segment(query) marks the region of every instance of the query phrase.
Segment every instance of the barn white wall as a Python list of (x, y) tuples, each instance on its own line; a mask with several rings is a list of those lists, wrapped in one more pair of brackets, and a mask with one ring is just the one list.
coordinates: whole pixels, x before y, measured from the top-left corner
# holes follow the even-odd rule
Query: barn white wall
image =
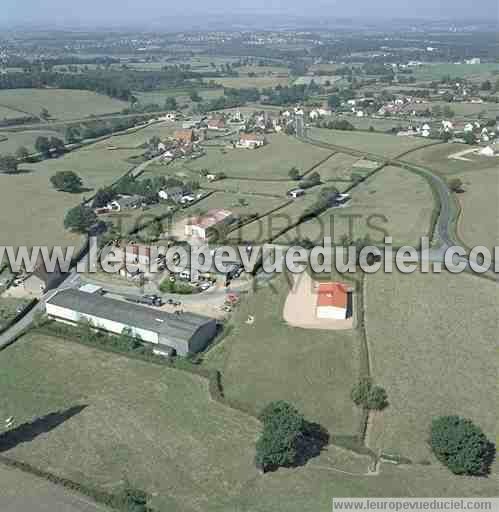
[(47, 314), (54, 317), (56, 319), (61, 319), (73, 322), (77, 322), (84, 319), (89, 321), (97, 328), (99, 328), (115, 334), (121, 334), (124, 328), (130, 328), (133, 336), (139, 336), (144, 341), (156, 344), (159, 344), (159, 337), (156, 332), (135, 327), (126, 323), (113, 321), (95, 316), (85, 314), (66, 308), (47, 303), (46, 308)]
[(346, 319), (347, 310), (343, 308), (334, 307), (330, 306), (318, 306), (316, 312), (317, 318), (342, 320)]

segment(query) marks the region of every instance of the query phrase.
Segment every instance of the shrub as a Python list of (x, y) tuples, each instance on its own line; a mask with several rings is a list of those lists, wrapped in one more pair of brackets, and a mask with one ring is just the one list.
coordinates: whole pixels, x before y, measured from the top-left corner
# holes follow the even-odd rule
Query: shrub
[(305, 422), (303, 416), (290, 404), (284, 401), (276, 401), (269, 404), (262, 412), (259, 416), (264, 426), (263, 432), (256, 444), (256, 464), (265, 471), (268, 469), (274, 469), (281, 466), (291, 465), (295, 460), (297, 453), (297, 444), (298, 438), (302, 435), (305, 428)]
[(387, 394), (383, 387), (373, 385), (371, 378), (363, 378), (353, 387), (351, 394), (352, 399), (357, 406), (363, 407), (369, 410), (382, 410), (388, 406)]
[(494, 457), (495, 447), (486, 437), (482, 430), (470, 420), (455, 416), (444, 416), (433, 420), (431, 427), (430, 445), (437, 458), (450, 469), (452, 473), (482, 476), (489, 473), (491, 463)]

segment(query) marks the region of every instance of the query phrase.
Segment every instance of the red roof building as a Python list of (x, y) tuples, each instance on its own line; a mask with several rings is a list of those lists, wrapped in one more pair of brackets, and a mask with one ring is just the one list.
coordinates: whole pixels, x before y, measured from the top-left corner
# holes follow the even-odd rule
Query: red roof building
[(349, 308), (349, 295), (351, 292), (351, 288), (344, 284), (337, 282), (332, 282), (319, 284), (317, 291), (317, 295), (316, 312), (317, 318), (336, 319), (347, 319)]

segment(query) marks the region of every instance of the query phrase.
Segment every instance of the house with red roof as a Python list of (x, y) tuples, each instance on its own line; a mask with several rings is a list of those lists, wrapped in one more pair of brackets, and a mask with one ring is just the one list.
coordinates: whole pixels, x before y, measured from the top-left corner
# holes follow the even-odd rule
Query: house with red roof
[(352, 287), (338, 282), (330, 282), (328, 283), (320, 283), (317, 289), (316, 316), (319, 319), (329, 319), (344, 320), (350, 317), (352, 313), (352, 308), (351, 304), (352, 298)]

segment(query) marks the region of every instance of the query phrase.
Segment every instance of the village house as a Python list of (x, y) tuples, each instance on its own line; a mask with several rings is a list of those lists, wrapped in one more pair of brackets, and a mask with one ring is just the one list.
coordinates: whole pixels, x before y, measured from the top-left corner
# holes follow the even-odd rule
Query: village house
[(176, 202), (179, 202), (180, 200), (183, 196), (183, 191), (182, 187), (172, 187), (158, 191), (158, 197), (163, 200), (168, 200)]
[(352, 316), (352, 289), (348, 286), (344, 284), (335, 282), (329, 283), (319, 283), (317, 290), (316, 315), (318, 319), (325, 319), (344, 320)]
[(194, 140), (194, 131), (191, 129), (181, 129), (183, 130), (178, 130), (174, 132), (174, 137), (176, 141), (182, 144), (191, 144)]
[(24, 290), (30, 294), (36, 295), (40, 295), (49, 290), (57, 286), (61, 282), (63, 274), (59, 265), (57, 264), (52, 272), (48, 271), (44, 262), (43, 259), (39, 258), (33, 272), (23, 281), (21, 285)]
[(189, 219), (187, 221), (185, 225), (185, 235), (189, 237), (193, 237), (205, 240), (208, 238), (210, 231), (215, 230), (223, 225), (229, 224), (234, 218), (231, 211), (223, 209), (213, 209), (208, 211), (205, 215)]
[(209, 130), (225, 130), (226, 126), (225, 120), (222, 116), (218, 116), (208, 120), (207, 126)]
[(240, 135), (238, 147), (252, 149), (263, 146), (266, 141), (264, 135), (253, 133), (244, 133), (243, 131)]

